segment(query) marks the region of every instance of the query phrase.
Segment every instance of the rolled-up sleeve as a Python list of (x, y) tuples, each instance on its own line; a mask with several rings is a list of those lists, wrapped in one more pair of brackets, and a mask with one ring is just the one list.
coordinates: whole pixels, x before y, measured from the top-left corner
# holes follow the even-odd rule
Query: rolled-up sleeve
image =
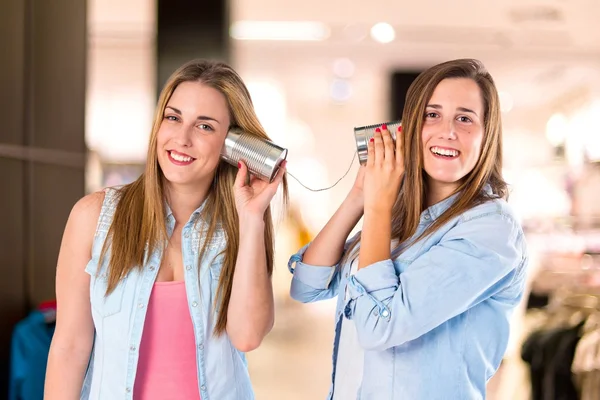
[[(291, 297), (298, 301), (305, 303), (328, 299), (336, 296), (339, 288), (340, 280), (340, 267), (339, 263), (332, 266), (317, 266), (304, 263), (303, 258), (304, 254), (310, 245), (309, 243), (298, 251), (298, 252), (290, 257), (288, 264), (288, 269), (293, 275), (290, 291)], [(346, 252), (351, 244), (358, 234), (345, 242), (344, 250), (340, 259), (344, 258)]]
[(522, 231), (512, 217), (499, 213), (492, 213), (461, 222), (443, 236), (438, 244), (412, 262), (403, 273), (397, 273), (392, 260), (384, 260), (363, 268), (350, 278), (348, 285), (350, 295), (343, 314), (354, 321), (361, 346), (371, 350), (384, 350), (418, 338), (441, 324), (502, 291), (514, 282), (519, 285), (514, 292), (514, 298), (518, 297), (524, 283), (524, 271), (527, 259)]

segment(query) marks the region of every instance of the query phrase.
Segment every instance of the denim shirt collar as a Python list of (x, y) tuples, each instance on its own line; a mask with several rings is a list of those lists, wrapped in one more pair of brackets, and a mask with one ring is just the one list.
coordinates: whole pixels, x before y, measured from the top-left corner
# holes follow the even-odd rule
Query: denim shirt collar
[[(422, 214), (421, 220), (425, 219), (427, 223), (428, 222), (434, 221), (438, 218), (453, 205), (456, 200), (460, 196), (461, 192), (457, 192), (424, 210)], [(482, 189), (486, 195), (491, 196), (494, 194), (490, 185), (486, 183)]]
[[(192, 214), (187, 222), (194, 224), (196, 223), (206, 205), (208, 199), (208, 195), (207, 197), (201, 204)], [(164, 201), (165, 212), (165, 216), (166, 220), (168, 226), (171, 226), (175, 221), (173, 213), (166, 199)]]

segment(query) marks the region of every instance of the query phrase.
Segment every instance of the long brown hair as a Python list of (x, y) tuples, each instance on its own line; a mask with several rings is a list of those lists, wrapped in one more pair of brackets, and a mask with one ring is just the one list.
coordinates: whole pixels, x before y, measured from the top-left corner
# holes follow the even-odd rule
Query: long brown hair
[[(402, 119), (402, 132), (398, 139), (402, 141), (405, 172), (397, 200), (393, 208), (392, 227), (392, 238), (399, 239), (399, 247), (405, 248), (408, 244), (416, 242), (434, 232), (452, 219), (473, 207), (492, 198), (508, 198), (507, 186), (502, 176), (502, 129), (499, 97), (492, 77), (480, 61), (473, 59), (458, 59), (436, 65), (422, 72), (411, 85), (407, 93)], [(482, 95), (484, 114), (484, 132), (480, 156), (473, 170), (463, 178), (455, 193), (461, 193), (454, 203), (419, 236), (409, 243), (409, 241), (416, 233), (422, 213), (426, 207), (426, 197), (427, 189), (424, 171), (422, 131), (426, 107), (438, 84), (443, 80), (450, 78), (464, 78), (471, 79), (478, 84)], [(488, 195), (483, 189), (486, 184), (491, 185), (492, 195)], [(349, 249), (347, 255), (351, 253), (360, 240), (359, 236)]]
[[(133, 269), (143, 267), (147, 257), (159, 248), (165, 248), (168, 237), (166, 222), (164, 176), (159, 165), (157, 155), (157, 135), (163, 119), (165, 107), (178, 85), (184, 82), (201, 82), (221, 92), (227, 100), (232, 126), (237, 126), (247, 133), (262, 139), (270, 140), (256, 115), (249, 92), (239, 75), (228, 64), (203, 60), (194, 60), (185, 64), (172, 74), (161, 92), (156, 109), (150, 139), (145, 170), (137, 180), (119, 190), (119, 201), (102, 252), (102, 258), (106, 253), (110, 242), (110, 259), (106, 294), (111, 293), (122, 279)], [(220, 161), (217, 168), (211, 189), (202, 212), (202, 220), (207, 222), (206, 235), (199, 256), (200, 261), (219, 226), (224, 231), (227, 243), (224, 253), (223, 265), (215, 299), (215, 306), (220, 310), (214, 332), (218, 336), (226, 330), (227, 314), (239, 244), (239, 220), (234, 200), (233, 186), (238, 169)], [(268, 274), (272, 274), (274, 258), (274, 232), (270, 205), (265, 212), (265, 242)], [(283, 202), (288, 203), (287, 180), (283, 179)]]

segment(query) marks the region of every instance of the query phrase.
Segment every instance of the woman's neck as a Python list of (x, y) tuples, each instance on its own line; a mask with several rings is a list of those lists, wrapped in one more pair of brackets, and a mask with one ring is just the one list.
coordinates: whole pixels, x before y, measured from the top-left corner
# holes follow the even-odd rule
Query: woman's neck
[(454, 182), (452, 183), (448, 183), (429, 180), (427, 186), (426, 203), (426, 207), (428, 208), (438, 203), (452, 195), (458, 187), (458, 183)]
[(207, 197), (210, 189), (211, 184), (205, 185), (175, 185), (168, 182), (165, 187), (167, 202), (177, 223), (184, 223), (188, 221), (193, 212), (200, 207)]

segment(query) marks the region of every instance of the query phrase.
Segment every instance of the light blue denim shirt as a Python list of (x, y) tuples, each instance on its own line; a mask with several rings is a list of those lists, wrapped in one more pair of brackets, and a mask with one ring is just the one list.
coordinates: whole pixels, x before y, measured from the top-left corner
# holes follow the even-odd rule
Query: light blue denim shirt
[[(328, 399), (333, 397), (338, 344), (342, 317), (354, 320), (360, 345), (365, 350), (362, 382), (357, 399), (368, 400), (406, 399), (413, 400), (458, 400), (485, 399), (487, 381), (496, 372), (506, 350), (509, 337), (509, 320), (511, 313), (522, 297), (525, 281), (525, 272), (528, 259), (523, 231), (506, 202), (500, 199), (493, 199), (469, 210), (444, 225), (433, 234), (405, 249), (399, 256), (372, 264), (349, 276), (352, 257), (342, 265), (327, 267), (309, 265), (302, 262), (302, 257), (310, 243), (290, 258), (289, 267), (292, 273), (291, 296), (300, 302), (313, 302), (338, 296), (336, 315), (332, 384)], [(456, 200), (455, 195), (423, 211), (416, 236), (420, 234)], [(347, 286), (350, 296), (345, 300), (343, 294)]]
[[(98, 400), (132, 399), (144, 322), (152, 288), (158, 272), (162, 256), (162, 251), (153, 252), (142, 269), (131, 271), (109, 296), (105, 297), (108, 256), (100, 266), (99, 258), (102, 247), (112, 220), (117, 202), (115, 189), (107, 189), (93, 244), (92, 257), (85, 270), (91, 275), (90, 291), (92, 314), (95, 327), (94, 348), (82, 390), (81, 399)], [(182, 230), (182, 257), (185, 268), (185, 284), (190, 313), (192, 318), (195, 340), (199, 390), (202, 400), (239, 400), (254, 399), (244, 354), (235, 349), (226, 334), (219, 337), (212, 335), (216, 322), (216, 315), (211, 311), (222, 266), (222, 255), (218, 255), (227, 246), (223, 230), (217, 231), (200, 266), (198, 258), (203, 240), (202, 224), (198, 223), (201, 207), (193, 214)], [(167, 207), (167, 225), (169, 236), (173, 232), (175, 220), (171, 212)]]

